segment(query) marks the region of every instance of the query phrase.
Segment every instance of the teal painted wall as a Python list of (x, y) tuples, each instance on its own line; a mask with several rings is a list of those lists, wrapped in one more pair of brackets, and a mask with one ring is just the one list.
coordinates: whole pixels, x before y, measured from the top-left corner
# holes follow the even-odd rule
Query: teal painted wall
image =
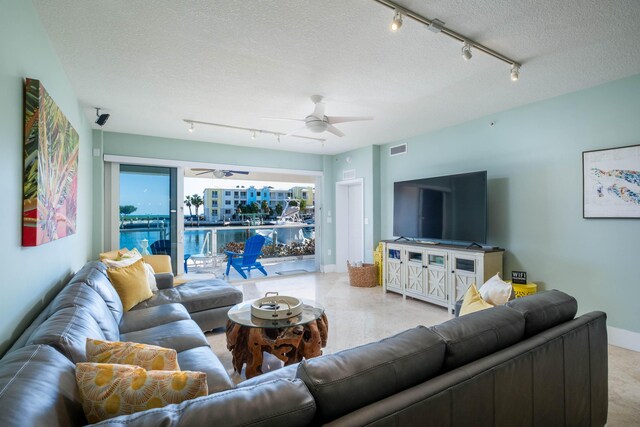
[[(83, 114), (82, 108), (72, 91), (71, 86), (58, 60), (31, 1), (15, 0), (0, 0), (0, 108), (0, 180), (3, 184), (3, 212), (0, 224), (0, 266), (3, 287), (0, 302), (0, 354), (4, 353), (10, 345), (50, 299), (69, 276), (86, 262), (91, 253), (91, 193), (92, 177), (91, 148), (92, 140), (90, 127)], [(39, 79), (78, 132), (80, 137), (79, 161), (77, 234), (37, 247), (21, 247), (23, 114), (23, 80), (26, 76)]]
[[(184, 140), (138, 135), (109, 132), (104, 132), (104, 153), (107, 154), (164, 159), (218, 163), (233, 165), (281, 168), (316, 171), (322, 171), (322, 156), (318, 155), (257, 148), (188, 140)], [(99, 132), (95, 131), (94, 135), (99, 138)]]
[[(608, 313), (609, 325), (640, 333), (640, 316), (637, 311), (640, 298), (640, 277), (637, 268), (640, 251), (640, 219), (582, 219), (582, 151), (640, 144), (640, 75), (543, 101), (407, 140), (408, 155), (388, 157), (389, 144), (382, 147), (380, 164), (382, 238), (392, 238), (392, 220), (393, 182), (403, 180), (487, 169), (489, 205), (488, 243), (506, 248), (504, 273), (509, 277), (511, 270), (526, 270), (529, 278), (547, 289), (557, 288), (577, 297), (580, 312), (602, 310)], [(489, 126), (489, 121), (495, 121), (495, 126)]]

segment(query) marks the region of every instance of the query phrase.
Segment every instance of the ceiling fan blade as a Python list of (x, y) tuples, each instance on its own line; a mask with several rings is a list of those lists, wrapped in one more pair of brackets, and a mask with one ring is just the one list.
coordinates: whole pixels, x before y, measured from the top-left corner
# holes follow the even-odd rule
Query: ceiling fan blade
[(315, 117), (323, 121), (325, 109), (325, 104), (321, 101), (320, 101), (316, 103), (315, 104), (314, 112), (311, 114)]
[(229, 177), (234, 175), (235, 174), (231, 171), (224, 171), (224, 177)]
[(250, 173), (247, 171), (242, 171), (232, 170), (228, 170), (230, 171), (226, 171), (228, 172), (236, 174), (240, 174), (247, 175)]
[(277, 118), (267, 117), (263, 117), (260, 119), (269, 120), (288, 121), (294, 121), (303, 122), (306, 120), (302, 119), (286, 118)]
[(329, 123), (325, 131), (327, 131), (339, 137), (343, 137), (344, 135), (344, 133), (334, 126), (330, 124)]
[(285, 137), (293, 135), (293, 134), (306, 129), (306, 124), (305, 126), (298, 128), (290, 132), (283, 136)]
[[(205, 170), (202, 172), (196, 174), (196, 176), (203, 175), (214, 172), (213, 170), (209, 169), (210, 170)], [(197, 169), (192, 169), (195, 170)]]
[(327, 117), (328, 123), (331, 124), (350, 122), (358, 121), (373, 120), (373, 117), (369, 116), (339, 116), (337, 117), (333, 116), (331, 117)]

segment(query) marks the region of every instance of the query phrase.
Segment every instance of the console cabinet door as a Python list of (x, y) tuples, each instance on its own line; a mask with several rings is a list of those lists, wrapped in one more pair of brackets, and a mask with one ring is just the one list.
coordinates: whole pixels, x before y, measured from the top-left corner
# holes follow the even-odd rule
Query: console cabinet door
[(424, 260), (426, 277), (425, 281), (426, 285), (427, 296), (431, 298), (445, 302), (448, 302), (447, 269), (447, 253), (443, 251), (426, 251)]
[(425, 288), (424, 265), (423, 260), (425, 254), (423, 250), (417, 249), (405, 249), (403, 254), (404, 256), (404, 267), (406, 274), (405, 293), (420, 296), (426, 295)]
[(482, 261), (482, 257), (460, 253), (452, 252), (451, 256), (450, 295), (450, 305), (454, 306), (457, 301), (462, 298), (470, 286), (475, 282), (478, 287), (483, 284), (482, 279), (478, 277), (479, 268)]
[(386, 289), (401, 293), (403, 289), (402, 256), (403, 247), (390, 244), (387, 244), (385, 256), (386, 257), (385, 280)]

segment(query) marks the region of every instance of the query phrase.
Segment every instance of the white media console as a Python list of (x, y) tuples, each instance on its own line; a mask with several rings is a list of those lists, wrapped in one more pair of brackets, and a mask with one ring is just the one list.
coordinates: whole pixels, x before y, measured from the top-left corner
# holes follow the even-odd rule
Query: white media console
[(384, 246), (383, 259), (383, 289), (428, 302), (446, 307), (452, 313), (456, 301), (463, 296), (471, 284), (475, 283), (479, 287), (488, 279), (497, 273), (503, 274), (503, 259), (504, 249), (467, 248), (463, 246), (441, 244), (437, 245), (414, 242), (389, 241), (383, 241)]

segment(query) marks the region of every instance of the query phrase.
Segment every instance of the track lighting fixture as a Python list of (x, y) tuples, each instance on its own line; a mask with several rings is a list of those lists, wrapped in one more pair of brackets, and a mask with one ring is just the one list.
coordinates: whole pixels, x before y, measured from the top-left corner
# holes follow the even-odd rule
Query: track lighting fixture
[(100, 108), (95, 108), (96, 112), (96, 116), (97, 118), (95, 122), (97, 124), (101, 127), (105, 125), (108, 120), (110, 116), (110, 114), (100, 114)]
[(467, 42), (465, 42), (462, 48), (462, 56), (466, 62), (472, 58), (471, 45)]
[(511, 69), (511, 80), (513, 81), (517, 81), (519, 78), (519, 72), (520, 66), (515, 64), (514, 64)]
[(190, 123), (190, 126), (188, 130), (191, 133), (195, 132), (194, 131), (194, 124), (192, 123)]
[(391, 30), (395, 32), (396, 31), (401, 28), (401, 27), (403, 23), (402, 15), (398, 9), (396, 9), (394, 15), (391, 25)]
[(444, 22), (435, 18), (431, 19), (404, 7), (396, 3), (392, 0), (372, 0), (394, 11), (394, 15), (391, 25), (391, 30), (396, 31), (403, 25), (403, 16), (426, 26), (426, 29), (437, 34), (442, 34), (459, 42), (463, 42), (462, 55), (465, 60), (470, 60), (473, 55), (471, 48), (473, 47), (474, 51), (483, 53), (511, 65), (511, 80), (518, 81), (519, 75), (520, 63), (488, 47), (474, 41), (455, 31), (446, 27)]
[(319, 138), (307, 136), (295, 135), (289, 135), (282, 132), (277, 132), (265, 129), (261, 129), (249, 128), (217, 123), (200, 121), (189, 119), (183, 119), (184, 122), (189, 124), (190, 126), (188, 130), (191, 132), (195, 124), (219, 127), (229, 129), (239, 130), (249, 132), (252, 140), (256, 139), (258, 134), (264, 134), (273, 135), (277, 137), (280, 143), (280, 136), (285, 136), (291, 138), (297, 138), (321, 142), (326, 140), (323, 138)]

